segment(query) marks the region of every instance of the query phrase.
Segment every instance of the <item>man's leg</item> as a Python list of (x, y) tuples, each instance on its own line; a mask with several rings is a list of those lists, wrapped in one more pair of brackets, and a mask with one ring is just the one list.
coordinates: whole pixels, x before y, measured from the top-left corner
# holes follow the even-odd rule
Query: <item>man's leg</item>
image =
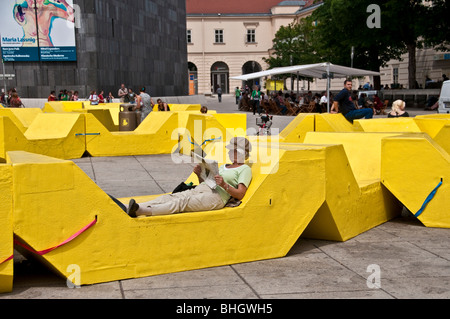
[(351, 111), (345, 115), (346, 119), (352, 123), (353, 123), (354, 120), (359, 119), (365, 118), (366, 119), (372, 119), (374, 115), (373, 112), (374, 111), (370, 108), (364, 108), (362, 109)]

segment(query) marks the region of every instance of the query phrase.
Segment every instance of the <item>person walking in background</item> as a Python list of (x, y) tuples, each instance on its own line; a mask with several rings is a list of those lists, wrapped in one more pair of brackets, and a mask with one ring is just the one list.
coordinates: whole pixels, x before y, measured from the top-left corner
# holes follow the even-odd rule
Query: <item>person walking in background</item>
[(235, 91), (236, 105), (238, 105), (241, 97), (241, 89), (240, 91), (239, 87), (236, 87)]
[(217, 95), (218, 93), (218, 99), (220, 104), (222, 101), (222, 92), (223, 94), (221, 87), (218, 87), (216, 91)]

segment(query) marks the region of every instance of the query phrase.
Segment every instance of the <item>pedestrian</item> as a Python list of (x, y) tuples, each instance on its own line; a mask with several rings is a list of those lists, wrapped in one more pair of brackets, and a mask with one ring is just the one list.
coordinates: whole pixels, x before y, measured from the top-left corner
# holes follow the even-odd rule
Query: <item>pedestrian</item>
[(221, 87), (218, 87), (216, 91), (217, 95), (218, 93), (218, 99), (220, 104), (222, 101), (222, 92), (223, 94)]
[(256, 113), (257, 110), (260, 116), (261, 114), (260, 101), (261, 97), (261, 93), (259, 89), (258, 90), (258, 86), (254, 85), (253, 88), (253, 90), (251, 96), (253, 112), (253, 115), (257, 114)]
[(241, 97), (241, 89), (240, 91), (239, 87), (236, 87), (235, 91), (236, 105), (238, 105)]

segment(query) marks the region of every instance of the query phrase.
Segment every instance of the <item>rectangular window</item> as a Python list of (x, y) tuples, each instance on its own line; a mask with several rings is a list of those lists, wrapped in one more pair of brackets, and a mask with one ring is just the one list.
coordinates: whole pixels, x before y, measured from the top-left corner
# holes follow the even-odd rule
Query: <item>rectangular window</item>
[(247, 32), (246, 42), (249, 43), (256, 43), (256, 30), (254, 29), (248, 29)]
[(187, 42), (188, 44), (192, 44), (192, 30), (187, 30)]
[(394, 67), (393, 70), (393, 82), (394, 84), (398, 84), (399, 82), (399, 69), (398, 67)]
[(224, 38), (223, 31), (222, 29), (218, 29), (216, 30), (215, 31), (215, 43), (224, 43)]

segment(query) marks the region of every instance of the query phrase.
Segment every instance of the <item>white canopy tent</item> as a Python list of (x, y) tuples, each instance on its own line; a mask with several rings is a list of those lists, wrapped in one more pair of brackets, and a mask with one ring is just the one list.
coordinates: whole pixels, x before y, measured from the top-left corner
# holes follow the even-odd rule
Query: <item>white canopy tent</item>
[(328, 78), (327, 84), (328, 112), (330, 111), (330, 82), (331, 78), (347, 78), (353, 76), (359, 77), (360, 76), (379, 76), (380, 72), (376, 72), (358, 69), (337, 65), (332, 64), (328, 62), (323, 63), (294, 66), (281, 67), (259, 72), (233, 77), (230, 78), (245, 81), (258, 78), (281, 74), (288, 74), (288, 73), (314, 78)]

